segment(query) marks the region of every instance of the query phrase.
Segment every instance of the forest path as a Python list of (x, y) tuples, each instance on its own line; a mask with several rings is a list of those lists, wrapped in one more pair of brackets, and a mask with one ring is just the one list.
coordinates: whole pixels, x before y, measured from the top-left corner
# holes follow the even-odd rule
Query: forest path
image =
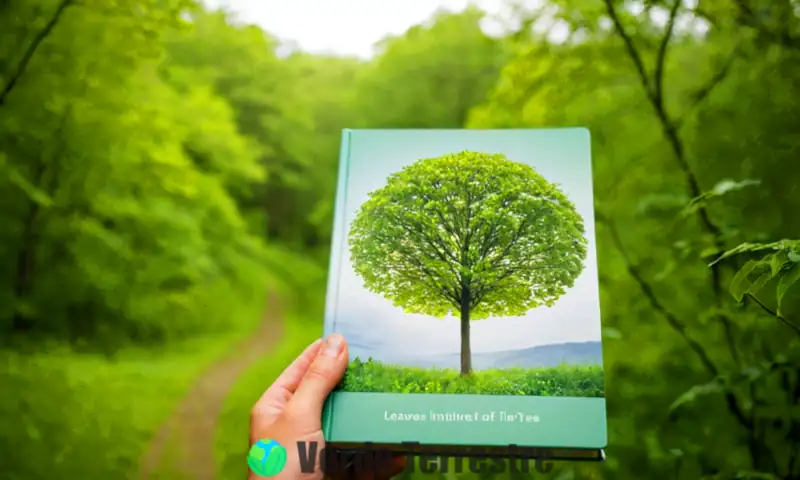
[(283, 311), (277, 295), (272, 292), (269, 296), (268, 312), (255, 332), (246, 339), (233, 347), (229, 353), (208, 368), (198, 379), (190, 391), (180, 403), (177, 409), (163, 424), (151, 442), (140, 465), (139, 480), (151, 480), (165, 478), (157, 472), (174, 472), (184, 478), (195, 480), (214, 480), (217, 472), (214, 456), (214, 447), (216, 428), (227, 396), (241, 374), (272, 349), (278, 343), (283, 332)]

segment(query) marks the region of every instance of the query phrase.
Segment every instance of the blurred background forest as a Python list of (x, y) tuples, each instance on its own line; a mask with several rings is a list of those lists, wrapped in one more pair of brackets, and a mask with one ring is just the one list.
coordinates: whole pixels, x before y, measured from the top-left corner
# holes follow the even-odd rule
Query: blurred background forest
[[(320, 333), (341, 128), (498, 128), (587, 126), (592, 132), (610, 441), (605, 465), (561, 465), (548, 475), (553, 479), (800, 478), (800, 249), (800, 3), (796, 0), (547, 0), (528, 7), (509, 4), (510, 17), (489, 20), (478, 8), (440, 13), (402, 34), (384, 39), (371, 60), (311, 54), (285, 48), (267, 32), (186, 0), (0, 0), (0, 479), (137, 478), (148, 461), (149, 478), (245, 478), (248, 409), (283, 366)], [(211, 439), (185, 432), (151, 443), (198, 377), (225, 357), (237, 362), (232, 346), (260, 332), (261, 321), (277, 325), (270, 350), (247, 361), (214, 407), (199, 407)], [(192, 475), (204, 454), (191, 448), (205, 441), (214, 474)], [(481, 27), (488, 20), (503, 22), (503, 34), (487, 35)], [(153, 448), (164, 450), (157, 460), (145, 460)], [(724, 252), (749, 243), (710, 267)]]

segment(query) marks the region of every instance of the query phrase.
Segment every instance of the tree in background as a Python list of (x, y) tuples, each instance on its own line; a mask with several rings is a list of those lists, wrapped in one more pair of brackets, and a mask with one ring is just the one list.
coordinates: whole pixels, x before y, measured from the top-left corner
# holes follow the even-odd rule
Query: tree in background
[(251, 25), (236, 25), (224, 12), (209, 12), (199, 9), (192, 12), (190, 24), (184, 30), (167, 32), (165, 39), (165, 59), (159, 66), (163, 77), (179, 90), (200, 83), (209, 86), (214, 94), (228, 103), (235, 114), (235, 122), (238, 132), (248, 139), (251, 150), (266, 177), (261, 181), (241, 186), (235, 193), (238, 205), (248, 219), (251, 230), (260, 237), (302, 238), (306, 212), (295, 211), (294, 205), (305, 205), (309, 195), (297, 195), (299, 188), (308, 184), (304, 176), (313, 164), (311, 142), (306, 141), (305, 136), (313, 131), (313, 123), (304, 92), (295, 85), (302, 77), (275, 53), (279, 43), (259, 28)]
[(378, 46), (378, 55), (365, 69), (358, 81), (360, 122), (357, 126), (373, 128), (459, 128), (464, 126), (469, 110), (485, 98), (507, 58), (507, 43), (505, 39), (490, 37), (480, 28), (484, 13), (473, 6), (460, 13), (439, 12), (424, 24), (415, 26), (400, 36), (386, 38)]
[(364, 280), (367, 289), (383, 295), (408, 312), (439, 316), (458, 312), (460, 320), (462, 376), (471, 374), (470, 321), (495, 316), (519, 316), (540, 305), (550, 306), (572, 285), (582, 270), (587, 251), (582, 218), (568, 198), (530, 166), (508, 160), (503, 155), (465, 152), (420, 160), (388, 178), (387, 185), (371, 193), (368, 200), (360, 207), (349, 234), (351, 260), (355, 270)]
[[(63, 1), (53, 5), (7, 6), (15, 14), (2, 16), (0, 30), (17, 33), (18, 45), (4, 43), (0, 109), (0, 188), (9, 194), (0, 205), (0, 272), (0, 329), (21, 332), (36, 332), (82, 340), (102, 333), (104, 348), (111, 350), (122, 337), (152, 340), (219, 324), (222, 318), (210, 314), (202, 299), (248, 285), (254, 278), (248, 276), (262, 251), (262, 241), (249, 233), (231, 193), (239, 186), (264, 178), (247, 140), (238, 133), (230, 105), (215, 95), (200, 78), (178, 90), (161, 80), (155, 64), (161, 53), (160, 35), (179, 28), (186, 2), (140, 2), (135, 17), (125, 6)], [(40, 21), (42, 29), (29, 28)]]

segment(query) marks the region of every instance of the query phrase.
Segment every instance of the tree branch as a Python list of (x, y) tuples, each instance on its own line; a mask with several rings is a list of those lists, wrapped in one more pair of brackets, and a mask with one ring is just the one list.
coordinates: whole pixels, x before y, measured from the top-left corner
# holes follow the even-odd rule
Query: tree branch
[(437, 235), (437, 239), (432, 239), (422, 231), (404, 223), (398, 217), (391, 217), (397, 225), (401, 227), (405, 231), (409, 238), (418, 238), (428, 244), (434, 254), (445, 264), (450, 268), (454, 275), (458, 276), (458, 272), (454, 266), (459, 264), (458, 259), (450, 251), (445, 248), (440, 248), (436, 241), (439, 237)]
[(681, 119), (676, 121), (676, 127), (679, 128), (692, 113), (708, 98), (711, 93), (727, 76), (733, 63), (737, 56), (740, 48), (736, 46), (721, 67), (709, 80), (692, 95), (693, 99), (691, 104)]
[(450, 224), (444, 217), (441, 211), (437, 209), (435, 213), (436, 213), (440, 220), (442, 227), (446, 232), (454, 237), (459, 244), (459, 249), (463, 249), (463, 244), (464, 240), (462, 239), (460, 234), (455, 227), (450, 225)]
[(480, 304), (487, 294), (500, 289), (502, 281), (507, 279), (517, 273), (524, 271), (528, 272), (542, 270), (554, 269), (560, 267), (560, 264), (549, 264), (535, 267), (525, 268), (509, 268), (502, 272), (489, 283), (479, 282), (474, 286), (473, 301), (473, 308)]
[(23, 55), (23, 56), (7, 83), (0, 92), (0, 108), (4, 104), (7, 98), (25, 72), (31, 60), (38, 49), (43, 42), (51, 33), (61, 18), (64, 10), (72, 4), (74, 0), (61, 0), (53, 16), (48, 22), (42, 30), (37, 33)]
[(664, 89), (663, 85), (664, 77), (664, 71), (669, 44), (674, 32), (674, 28), (678, 10), (681, 4), (681, 0), (674, 0), (673, 5), (669, 12), (669, 16), (666, 27), (666, 31), (659, 45), (656, 60), (656, 64), (654, 76), (654, 89), (653, 94), (654, 100), (658, 102), (661, 110), (663, 110), (664, 98)]
[[(675, 123), (665, 109), (663, 102), (663, 83), (666, 55), (674, 27), (675, 18), (680, 4), (680, 0), (676, 0), (670, 10), (670, 19), (667, 26), (667, 32), (661, 42), (655, 70), (656, 74), (653, 82), (646, 69), (642, 58), (636, 47), (632, 37), (627, 33), (611, 0), (604, 0), (607, 12), (615, 26), (616, 31), (621, 37), (639, 75), (647, 96), (661, 124), (663, 132), (684, 175), (692, 198), (699, 197), (702, 193), (698, 179), (687, 162), (683, 145), (678, 135)], [(707, 209), (703, 206), (697, 210), (701, 221), (706, 230), (714, 236), (718, 244), (721, 231), (710, 219)], [(715, 292), (721, 290), (717, 285)]]
[(419, 281), (422, 276), (423, 283), (427, 278), (429, 282), (428, 286), (435, 291), (439, 291), (446, 300), (450, 301), (457, 309), (460, 305), (460, 296), (455, 293), (455, 289), (451, 291), (452, 286), (448, 286), (441, 278), (425, 266), (423, 262), (412, 256), (407, 256), (406, 259), (413, 265), (417, 267), (418, 271), (408, 271), (395, 265), (393, 269), (396, 272), (403, 275), (408, 280), (414, 282)]
[(512, 238), (502, 251), (491, 261), (489, 267), (490, 269), (494, 268), (498, 265), (500, 261), (506, 258), (506, 256), (516, 244), (522, 236), (522, 232), (526, 227), (529, 222), (527, 217), (522, 220), (514, 233)]
[(747, 293), (747, 296), (757, 304), (763, 310), (771, 316), (777, 319), (789, 327), (793, 329), (796, 333), (800, 334), (800, 327), (799, 327), (784, 317), (778, 312), (773, 310), (766, 305), (762, 302), (756, 296), (751, 293)]
[[(664, 73), (668, 46), (673, 33), (675, 19), (682, 0), (673, 0), (665, 35), (661, 40), (656, 60), (654, 79), (649, 78), (643, 61), (632, 38), (626, 31), (614, 7), (611, 0), (604, 0), (607, 12), (623, 42), (640, 77), (640, 81), (661, 125), (663, 133), (684, 176), (689, 191), (693, 198), (699, 197), (702, 193), (698, 179), (688, 162), (684, 145), (678, 133), (680, 122), (676, 122), (667, 112), (664, 100)], [(651, 287), (643, 278), (624, 253), (618, 234), (611, 224), (612, 237), (625, 261), (629, 274), (636, 280), (645, 296), (654, 308), (666, 318), (668, 323), (684, 340), (700, 358), (705, 367), (716, 376), (717, 369), (700, 344), (689, 337), (684, 324), (660, 304)], [(754, 429), (754, 419), (745, 415), (736, 397), (731, 391), (726, 391), (725, 398), (728, 408), (740, 424), (747, 430), (750, 455), (752, 463), (756, 466), (759, 459), (758, 451), (762, 448)], [(704, 205), (696, 211), (702, 228), (712, 236), (714, 245), (720, 251), (723, 247), (722, 232), (718, 225), (712, 220), (706, 206)], [(717, 315), (725, 331), (728, 348), (735, 361), (739, 363), (738, 348), (733, 340), (732, 323), (726, 315)], [(717, 306), (722, 304), (722, 282), (718, 264), (711, 268), (711, 286)], [(713, 86), (702, 97), (707, 96)]]
[(689, 337), (684, 323), (668, 310), (664, 306), (657, 298), (652, 287), (643, 277), (636, 266), (634, 266), (624, 246), (614, 223), (597, 211), (596, 216), (599, 223), (605, 224), (608, 228), (615, 247), (622, 259), (628, 273), (635, 281), (646, 298), (654, 309), (666, 319), (668, 323), (681, 337), (700, 359), (707, 370), (714, 376), (718, 376), (718, 370), (700, 343)]
[[(685, 178), (686, 184), (693, 199), (703, 194), (697, 177), (687, 160), (683, 143), (678, 134), (678, 124), (671, 118), (664, 104), (664, 72), (668, 47), (673, 33), (675, 20), (682, 0), (674, 0), (671, 8), (666, 32), (660, 44), (655, 71), (654, 82), (650, 79), (641, 56), (638, 51), (631, 36), (626, 31), (613, 5), (611, 0), (604, 0), (607, 12), (611, 18), (616, 30), (622, 39), (637, 70), (642, 84), (659, 121), (664, 135)], [(706, 206), (702, 205), (697, 211), (702, 227), (712, 236), (715, 248), (719, 251), (723, 250), (722, 231), (712, 220)], [(733, 340), (733, 328), (731, 320), (720, 314), (719, 318), (724, 330), (731, 356), (738, 364), (739, 358), (738, 350)], [(720, 267), (718, 263), (711, 268), (711, 286), (715, 301), (719, 306), (723, 292)]]
[(642, 58), (635, 46), (634, 42), (623, 26), (619, 17), (612, 3), (612, 0), (604, 0), (607, 11), (614, 25), (617, 32), (622, 39), (628, 52), (630, 57), (633, 62), (648, 97), (652, 100), (652, 88), (650, 82), (650, 77), (646, 69)]
[[(628, 274), (635, 280), (644, 296), (653, 308), (666, 320), (668, 324), (697, 356), (708, 372), (715, 378), (719, 375), (718, 369), (701, 344), (689, 336), (686, 325), (665, 307), (659, 300), (652, 287), (644, 278), (637, 267), (633, 264), (624, 246), (614, 223), (598, 211), (596, 217), (599, 223), (603, 223), (608, 227), (612, 240), (624, 263)], [(730, 392), (726, 392), (725, 397), (728, 408), (740, 424), (748, 430), (752, 430), (752, 423), (745, 415), (738, 403), (736, 397)]]

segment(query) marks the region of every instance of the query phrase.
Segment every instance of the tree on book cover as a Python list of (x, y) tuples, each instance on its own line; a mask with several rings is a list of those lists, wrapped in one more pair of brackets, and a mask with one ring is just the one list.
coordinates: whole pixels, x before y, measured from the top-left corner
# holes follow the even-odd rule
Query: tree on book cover
[(587, 249), (583, 220), (573, 204), (559, 188), (545, 179), (532, 166), (508, 160), (504, 155), (463, 151), (439, 157), (419, 160), (390, 176), (385, 186), (370, 193), (369, 200), (360, 207), (349, 233), (351, 260), (354, 269), (363, 279), (368, 290), (381, 294), (408, 313), (417, 313), (440, 317), (455, 313), (460, 319), (460, 376), (469, 375), (473, 372), (469, 322), (496, 316), (519, 316), (541, 305), (552, 305), (573, 283), (582, 271)]

